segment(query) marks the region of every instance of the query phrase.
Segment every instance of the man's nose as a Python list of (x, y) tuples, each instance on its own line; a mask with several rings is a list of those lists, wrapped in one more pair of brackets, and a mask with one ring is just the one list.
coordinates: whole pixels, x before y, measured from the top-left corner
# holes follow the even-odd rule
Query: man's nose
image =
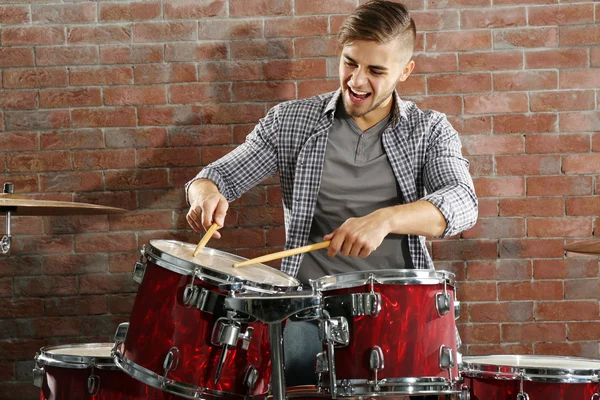
[(363, 85), (367, 82), (365, 70), (361, 68), (357, 68), (353, 73), (352, 75), (351, 82), (352, 86), (358, 88), (363, 87)]

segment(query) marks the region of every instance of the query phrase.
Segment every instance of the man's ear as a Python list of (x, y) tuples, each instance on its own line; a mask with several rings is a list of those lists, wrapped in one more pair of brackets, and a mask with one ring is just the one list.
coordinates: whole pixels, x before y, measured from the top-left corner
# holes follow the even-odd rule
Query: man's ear
[(414, 69), (415, 65), (415, 62), (411, 59), (406, 65), (403, 70), (402, 74), (399, 80), (399, 81), (404, 82), (410, 75)]

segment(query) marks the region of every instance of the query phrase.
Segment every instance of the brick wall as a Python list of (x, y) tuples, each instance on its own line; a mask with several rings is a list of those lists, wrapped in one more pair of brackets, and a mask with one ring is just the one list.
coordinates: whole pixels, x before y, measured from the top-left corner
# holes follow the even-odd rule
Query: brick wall
[[(185, 222), (186, 209), (182, 185), (203, 166), (236, 147), (270, 106), (284, 100), (306, 97), (338, 87), (335, 32), (359, 0), (171, 0), (139, 2), (66, 2), (4, 0), (0, 6), (0, 78), (0, 182), (13, 181), (17, 192), (37, 198), (96, 203), (127, 208), (132, 212), (117, 216), (56, 217), (22, 217), (13, 219), (13, 255), (0, 258), (0, 399), (35, 399), (37, 390), (31, 384), (32, 357), (43, 345), (110, 340), (117, 323), (127, 320), (136, 289), (130, 274), (139, 247), (152, 238), (198, 241)], [(563, 244), (579, 239), (589, 239), (600, 230), (600, 5), (592, 1), (524, 0), (408, 0), (419, 30), (415, 74), (399, 89), (404, 98), (446, 113), (461, 135), (480, 199), (480, 219), (476, 227), (457, 238), (431, 243), (437, 267), (458, 273), (458, 298), (464, 302), (460, 326), (466, 353), (529, 353), (600, 357), (598, 258), (564, 254)], [(222, 239), (209, 245), (249, 257), (280, 249), (284, 243), (278, 181), (273, 177), (232, 204)]]

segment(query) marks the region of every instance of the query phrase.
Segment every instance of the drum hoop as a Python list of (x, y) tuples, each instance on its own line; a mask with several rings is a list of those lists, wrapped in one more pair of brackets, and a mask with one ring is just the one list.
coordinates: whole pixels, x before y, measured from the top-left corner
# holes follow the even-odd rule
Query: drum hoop
[(504, 357), (507, 355), (490, 355), (488, 356), (463, 356), (463, 363), (461, 367), (461, 373), (469, 377), (489, 377), (510, 380), (520, 380), (522, 375), (524, 381), (564, 383), (576, 383), (597, 382), (600, 374), (600, 360), (593, 359), (562, 356), (518, 355), (520, 357), (531, 360), (552, 360), (575, 361), (573, 360), (590, 362), (598, 364), (598, 369), (591, 368), (563, 368), (536, 366), (535, 367), (524, 365), (520, 366), (506, 365), (508, 363), (501, 363), (495, 364), (480, 362), (470, 362), (471, 359), (486, 357)]
[[(203, 281), (216, 286), (226, 283), (242, 283), (244, 289), (265, 293), (275, 293), (288, 290), (295, 290), (301, 284), (298, 280), (290, 276), (289, 278), (293, 284), (289, 286), (283, 286), (258, 282), (225, 273), (181, 259), (157, 248), (153, 243), (162, 242), (177, 244), (184, 244), (192, 246), (191, 244), (172, 240), (149, 240), (149, 246), (146, 251), (146, 257), (153, 262), (161, 267), (181, 275), (191, 275), (197, 270), (196, 276)], [(232, 257), (241, 261), (247, 260), (240, 256), (214, 249), (205, 247), (202, 251), (211, 255)], [(264, 264), (264, 267), (277, 273), (281, 272)]]
[(55, 367), (77, 369), (85, 369), (91, 367), (100, 369), (113, 370), (119, 369), (114, 362), (112, 356), (103, 357), (91, 356), (83, 356), (59, 354), (55, 354), (48, 352), (53, 350), (68, 349), (76, 348), (81, 349), (107, 346), (110, 350), (115, 345), (112, 343), (87, 343), (85, 344), (74, 344), (42, 347), (39, 354), (35, 356), (35, 361), (40, 365)]
[[(365, 379), (351, 379), (337, 380), (336, 383), (338, 391), (337, 396), (342, 397), (348, 396), (344, 391), (349, 389), (353, 396), (380, 396), (383, 394), (399, 394), (403, 395), (408, 394), (455, 394), (461, 392), (455, 388), (454, 382), (442, 377), (405, 377), (403, 378), (385, 378), (378, 381), (377, 390), (375, 390), (373, 381)], [(321, 386), (323, 390), (329, 390), (329, 386)]]
[(316, 290), (332, 290), (357, 287), (369, 284), (372, 275), (375, 284), (414, 285), (432, 285), (445, 283), (450, 286), (454, 287), (455, 283), (454, 279), (455, 275), (447, 271), (427, 269), (384, 269), (380, 270), (358, 271), (333, 275), (329, 275), (310, 281), (311, 286)]

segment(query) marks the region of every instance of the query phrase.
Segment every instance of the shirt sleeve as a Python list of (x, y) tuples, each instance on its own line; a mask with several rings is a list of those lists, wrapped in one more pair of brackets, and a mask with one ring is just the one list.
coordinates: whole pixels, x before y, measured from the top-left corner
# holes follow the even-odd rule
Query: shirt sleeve
[(478, 201), (476, 196), (472, 179), (469, 172), (469, 161), (461, 155), (461, 144), (458, 134), (442, 113), (438, 120), (432, 124), (432, 132), (427, 151), (424, 172), (424, 182), (428, 195), (423, 198), (436, 206), (444, 216), (447, 226), (441, 237), (453, 236), (470, 228), (476, 223), (478, 215)]
[(198, 179), (204, 178), (209, 179), (216, 184), (220, 193), (224, 195), (228, 202), (235, 200), (248, 190), (266, 178), (274, 174), (278, 170), (277, 157), (277, 150), (278, 114), (279, 106), (274, 106), (265, 117), (261, 119), (254, 129), (246, 138), (245, 142), (221, 158), (210, 164), (185, 185), (186, 199), (189, 185)]

